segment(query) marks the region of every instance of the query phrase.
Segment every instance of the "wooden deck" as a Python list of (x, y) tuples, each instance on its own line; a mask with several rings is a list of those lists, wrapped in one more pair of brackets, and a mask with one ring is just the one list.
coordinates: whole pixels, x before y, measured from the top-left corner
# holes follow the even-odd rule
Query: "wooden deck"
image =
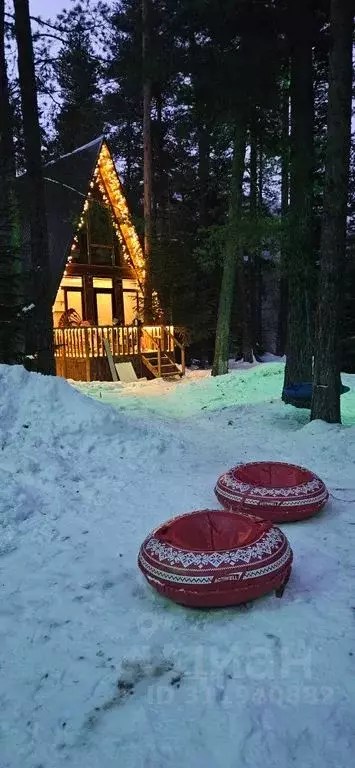
[[(164, 375), (161, 359), (168, 360), (176, 367), (176, 375), (185, 373), (184, 351), (183, 347), (174, 337), (174, 326), (138, 326), (84, 326), (54, 329), (54, 340), (57, 375), (70, 379), (88, 381), (97, 380), (112, 381), (105, 349), (104, 340), (108, 340), (114, 361), (131, 361), (138, 377), (147, 376), (151, 377)], [(177, 369), (175, 362), (175, 348), (177, 344), (182, 350), (182, 369)], [(145, 364), (153, 353), (157, 354), (154, 366)], [(156, 372), (151, 372), (154, 367)]]

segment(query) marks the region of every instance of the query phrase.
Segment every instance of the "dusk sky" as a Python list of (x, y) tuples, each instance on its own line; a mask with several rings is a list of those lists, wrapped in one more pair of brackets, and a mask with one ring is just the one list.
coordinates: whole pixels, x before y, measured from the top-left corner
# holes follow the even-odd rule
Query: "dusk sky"
[(53, 17), (64, 8), (68, 8), (71, 4), (70, 0), (30, 0), (30, 11), (32, 15), (41, 15), (45, 19), (51, 18)]

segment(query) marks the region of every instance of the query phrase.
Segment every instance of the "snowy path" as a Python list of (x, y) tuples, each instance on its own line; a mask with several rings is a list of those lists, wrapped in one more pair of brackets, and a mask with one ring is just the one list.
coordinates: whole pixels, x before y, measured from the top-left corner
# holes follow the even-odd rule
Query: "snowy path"
[[(90, 391), (115, 405), (116, 410), (84, 397), (60, 379), (50, 381), (15, 369), (0, 368), (0, 479), (0, 707), (0, 768), (117, 768), (180, 768), (184, 763), (191, 768), (289, 768), (350, 768), (353, 764), (355, 725), (355, 502), (344, 503), (338, 499), (355, 499), (355, 429), (307, 423), (307, 414), (283, 406), (278, 400), (281, 366), (262, 366), (249, 372), (237, 372), (218, 381), (202, 378), (168, 389), (139, 384), (136, 390), (94, 385)], [(337, 494), (321, 516), (300, 524), (283, 526), (294, 550), (296, 565), (282, 601), (270, 596), (246, 607), (216, 611), (189, 611), (160, 599), (147, 587), (136, 566), (136, 553), (145, 534), (163, 519), (190, 509), (216, 505), (212, 488), (219, 473), (239, 459), (288, 459), (312, 467)], [(353, 420), (355, 398), (350, 392), (345, 415), (346, 424)]]

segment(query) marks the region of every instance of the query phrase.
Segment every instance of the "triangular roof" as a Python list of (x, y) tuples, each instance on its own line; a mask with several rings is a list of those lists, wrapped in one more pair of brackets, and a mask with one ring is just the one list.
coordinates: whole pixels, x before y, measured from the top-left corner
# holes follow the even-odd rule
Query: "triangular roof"
[[(101, 136), (93, 141), (47, 164), (44, 168), (45, 188), (49, 243), (51, 278), (51, 291), (53, 302), (60, 284), (84, 207), (90, 191), (90, 185), (94, 178), (104, 182), (106, 192), (116, 223), (116, 228), (124, 249), (141, 285), (144, 281), (144, 259), (138, 236), (132, 222), (121, 184), (105, 137)], [(24, 198), (26, 194), (25, 175), (19, 179), (19, 189), (22, 200), (22, 211), (25, 215), (27, 206)], [(28, 222), (24, 222), (25, 239), (29, 242)]]

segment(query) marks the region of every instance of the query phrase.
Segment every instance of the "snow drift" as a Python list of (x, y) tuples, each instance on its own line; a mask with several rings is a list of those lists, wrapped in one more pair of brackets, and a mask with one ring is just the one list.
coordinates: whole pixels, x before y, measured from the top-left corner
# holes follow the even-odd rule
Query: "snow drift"
[[(0, 655), (1, 683), (0, 768), (53, 768), (64, 764), (70, 768), (180, 768), (184, 763), (191, 768), (265, 768), (352, 766), (354, 749), (354, 671), (355, 429), (308, 422), (308, 415), (281, 404), (282, 365), (272, 364), (234, 372), (218, 379), (196, 376), (175, 384), (141, 384), (134, 388), (109, 385), (80, 385), (79, 389), (94, 396), (90, 399), (64, 381), (26, 373), (20, 368), (0, 367)], [(214, 505), (213, 488), (219, 473), (238, 462), (265, 459), (287, 461), (308, 466), (323, 478), (334, 496), (319, 517), (283, 527), (294, 552), (294, 568), (282, 601), (271, 596), (232, 610), (190, 611), (163, 600), (149, 589), (135, 565), (140, 543), (151, 528), (176, 514)], [(344, 423), (355, 423), (354, 390), (343, 397)], [(353, 376), (345, 379), (353, 387)]]

